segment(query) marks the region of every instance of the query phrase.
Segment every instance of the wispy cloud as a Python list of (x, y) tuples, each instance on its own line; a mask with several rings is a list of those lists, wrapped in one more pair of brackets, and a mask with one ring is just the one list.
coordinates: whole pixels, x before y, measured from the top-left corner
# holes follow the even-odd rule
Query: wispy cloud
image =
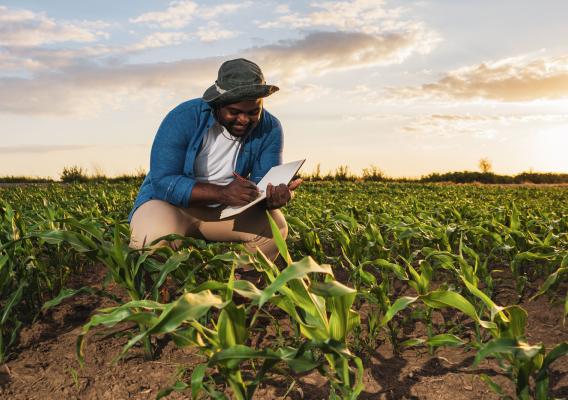
[(509, 58), (462, 68), (449, 72), (436, 82), (424, 84), (417, 87), (392, 88), (389, 93), (396, 98), (418, 99), (431, 98), (437, 98), (443, 101), (448, 100), (475, 101), (481, 99), (502, 102), (525, 102), (539, 100), (552, 100), (568, 98), (568, 55), (554, 57), (550, 56), (533, 57), (524, 56)]
[(21, 145), (19, 146), (0, 146), (0, 154), (18, 154), (22, 153), (31, 154), (42, 154), (63, 151), (69, 151), (80, 150), (93, 147), (89, 145)]
[(100, 21), (87, 21), (77, 22), (57, 21), (48, 17), (42, 13), (35, 13), (28, 10), (14, 9), (0, 5), (0, 46), (24, 47), (66, 42), (93, 42), (102, 37), (106, 37), (107, 33), (102, 30), (108, 25)]
[(210, 7), (200, 7), (198, 11), (200, 17), (206, 19), (212, 19), (224, 14), (230, 14), (235, 12), (240, 9), (249, 7), (253, 4), (252, 1), (243, 1), (238, 3), (225, 3)]
[(129, 52), (132, 51), (138, 51), (153, 48), (157, 48), (171, 46), (180, 44), (190, 39), (190, 35), (184, 32), (154, 32), (146, 37), (141, 41), (133, 45), (125, 47), (121, 50)]
[(207, 43), (210, 42), (218, 41), (218, 40), (231, 38), (239, 35), (239, 32), (232, 31), (225, 29), (224, 30), (218, 22), (211, 21), (205, 26), (199, 27), (196, 33), (197, 37), (203, 42)]
[(163, 11), (156, 11), (145, 13), (129, 20), (133, 23), (141, 23), (157, 27), (168, 29), (178, 29), (186, 27), (194, 18), (211, 19), (223, 14), (230, 14), (242, 8), (251, 6), (252, 2), (248, 1), (237, 3), (225, 3), (210, 7), (201, 6), (192, 1), (184, 0), (170, 2), (167, 8)]
[(281, 4), (275, 7), (275, 13), (280, 14), (288, 14), (290, 13), (290, 9), (288, 4)]
[(204, 82), (213, 82), (216, 69), (221, 61), (216, 59), (189, 60), (167, 63), (105, 66), (93, 64), (79, 67), (70, 67), (56, 73), (47, 72), (39, 74), (30, 79), (22, 78), (0, 78), (0, 112), (31, 115), (38, 114), (66, 115), (75, 114), (90, 114), (97, 113), (105, 107), (113, 108), (119, 106), (122, 100), (140, 99), (146, 90), (163, 89), (174, 92), (199, 93), (204, 89)]
[(556, 124), (568, 122), (568, 114), (427, 114), (429, 115), (409, 116), (402, 117), (401, 131), (408, 134), (424, 137), (439, 137), (448, 138), (468, 136), (482, 140), (492, 140), (500, 138), (498, 132), (502, 131), (504, 127), (511, 126), (523, 125), (536, 122), (540, 124)]
[(312, 3), (311, 6), (315, 11), (305, 13), (299, 12), (292, 12), (287, 5), (277, 8), (276, 12), (283, 15), (272, 21), (257, 21), (258, 26), (262, 28), (316, 28), (329, 27), (342, 30), (355, 30), (370, 33), (382, 32), (395, 29), (407, 28), (412, 25), (416, 26), (415, 22), (406, 21), (401, 18), (405, 10), (401, 8), (387, 7), (384, 0), (356, 0), (354, 1), (328, 1)]
[[(30, 78), (0, 78), (0, 112), (24, 114), (56, 114), (93, 113), (105, 106), (116, 106), (124, 98), (139, 97), (144, 90), (163, 89), (171, 93), (200, 95), (209, 82), (213, 81), (219, 64), (226, 59), (244, 56), (258, 62), (272, 79), (290, 85), (303, 82), (315, 75), (322, 75), (334, 71), (399, 63), (415, 52), (424, 51), (422, 39), (416, 32), (382, 35), (374, 35), (361, 32), (313, 32), (301, 39), (284, 41), (270, 45), (250, 48), (239, 54), (205, 59), (189, 59), (166, 63), (144, 64), (122, 64), (102, 65), (98, 64), (72, 65), (53, 72), (41, 72)], [(164, 43), (184, 39), (178, 36), (166, 36), (148, 42)]]
[(396, 64), (403, 61), (413, 53), (428, 51), (428, 44), (421, 41), (422, 37), (415, 32), (409, 32), (397, 34), (375, 35), (358, 32), (348, 32), (336, 31), (334, 32), (313, 32), (298, 40), (281, 41), (275, 44), (250, 49), (244, 53), (253, 57), (263, 64), (268, 65), (270, 73), (278, 75), (283, 79), (296, 80), (307, 78), (314, 74), (322, 75), (332, 71), (362, 68), (372, 66)]
[[(306, 29), (309, 33), (295, 45), (286, 50), (286, 42), (282, 41), (272, 46), (267, 46), (258, 54), (265, 60), (277, 55), (282, 59), (280, 70), (293, 71), (293, 75), (323, 74), (329, 71), (401, 63), (414, 53), (426, 54), (432, 51), (441, 39), (439, 34), (418, 21), (407, 18), (407, 10), (401, 7), (388, 6), (385, 0), (355, 0), (351, 1), (330, 1), (314, 2), (310, 4), (312, 11), (292, 11), (291, 6), (285, 5), (276, 9), (276, 13), (281, 15), (270, 21), (256, 21), (260, 28), (273, 28)], [(315, 55), (307, 60), (304, 56), (308, 49)]]
[(168, 29), (169, 28), (182, 28), (189, 24), (189, 23), (193, 18), (198, 7), (197, 3), (190, 1), (175, 1), (170, 3), (167, 9), (163, 11), (158, 11), (148, 12), (130, 20), (133, 23), (141, 23), (153, 25)]
[(148, 35), (137, 42), (121, 46), (100, 44), (75, 48), (18, 47), (0, 48), (0, 72), (6, 72), (15, 71), (20, 73), (24, 71), (36, 73), (48, 70), (57, 71), (68, 68), (94, 64), (104, 64), (107, 57), (113, 57), (112, 61), (115, 65), (118, 59), (125, 61), (127, 56), (145, 51), (145, 50), (178, 45), (193, 39), (193, 35), (183, 32), (162, 32), (158, 31)]

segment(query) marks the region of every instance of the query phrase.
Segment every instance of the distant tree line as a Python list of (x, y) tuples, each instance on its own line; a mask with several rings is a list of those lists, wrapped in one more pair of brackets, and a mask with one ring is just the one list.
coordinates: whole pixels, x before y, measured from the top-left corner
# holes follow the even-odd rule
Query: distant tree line
[(467, 183), (500, 184), (520, 184), (524, 183), (543, 184), (559, 184), (568, 183), (568, 173), (552, 173), (524, 172), (514, 175), (501, 175), (490, 172), (491, 166), (488, 160), (482, 159), (480, 163), (481, 172), (475, 171), (458, 171), (442, 173), (433, 173), (417, 178), (394, 178), (386, 176), (377, 166), (372, 166), (363, 169), (362, 173), (358, 175), (351, 173), (348, 166), (344, 165), (338, 166), (334, 172), (330, 171), (322, 175), (319, 163), (312, 173), (301, 173), (299, 176), (307, 181), (360, 181), (407, 182), (421, 183), (438, 182)]
[(22, 176), (8, 176), (0, 177), (0, 183), (51, 183), (62, 182), (67, 183), (90, 182), (122, 182), (142, 180), (146, 175), (146, 171), (139, 169), (131, 174), (124, 174), (112, 177), (108, 177), (102, 171), (97, 171), (93, 174), (89, 174), (87, 170), (79, 166), (73, 165), (75, 166), (64, 167), (59, 176), (59, 180), (55, 180), (51, 178), (32, 177)]
[[(363, 169), (361, 174), (353, 174), (347, 165), (340, 165), (333, 171), (322, 173), (319, 163), (311, 173), (301, 172), (298, 176), (307, 181), (362, 181), (395, 182), (425, 183), (434, 182), (501, 184), (520, 184), (524, 183), (543, 184), (561, 184), (568, 183), (568, 173), (541, 173), (529, 171), (514, 175), (501, 175), (490, 172), (490, 164), (480, 164), (481, 172), (475, 171), (464, 171), (440, 173), (433, 173), (417, 178), (394, 178), (386, 176), (379, 167), (373, 165)], [(77, 166), (64, 167), (60, 175), (60, 182), (70, 183), (75, 182), (114, 182), (141, 181), (146, 175), (146, 171), (140, 169), (131, 174), (125, 174), (113, 177), (109, 177), (99, 171), (94, 174), (89, 174), (84, 168)], [(43, 178), (20, 176), (6, 176), (0, 178), (0, 183), (54, 183), (58, 181), (50, 178)]]
[(70, 167), (64, 167), (60, 175), (60, 180), (63, 182), (91, 182), (104, 181), (119, 182), (137, 180), (142, 180), (146, 175), (146, 171), (142, 169), (139, 169), (132, 174), (124, 174), (113, 177), (108, 177), (98, 169), (93, 175), (89, 175), (86, 170), (78, 166), (72, 166)]
[(525, 172), (515, 175), (500, 175), (490, 172), (463, 171), (461, 172), (434, 173), (419, 178), (419, 182), (442, 182), (471, 183), (476, 182), (488, 184), (520, 184), (524, 183), (545, 184), (555, 184), (568, 183), (568, 174), (564, 173), (547, 173)]

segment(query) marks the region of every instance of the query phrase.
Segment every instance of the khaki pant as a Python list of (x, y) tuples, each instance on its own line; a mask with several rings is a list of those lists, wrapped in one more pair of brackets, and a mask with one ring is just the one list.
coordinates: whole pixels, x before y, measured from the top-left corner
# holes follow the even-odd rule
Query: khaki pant
[[(259, 248), (270, 260), (275, 260), (278, 255), (278, 250), (274, 241), (266, 213), (264, 209), (258, 205), (250, 208), (242, 213), (230, 218), (219, 220), (221, 208), (199, 207), (181, 208), (160, 200), (150, 200), (142, 205), (135, 211), (130, 224), (132, 233), (130, 247), (135, 248), (141, 248), (159, 237), (173, 233), (186, 236), (219, 242), (242, 242), (248, 250), (254, 252)], [(275, 221), (283, 237), (286, 239), (288, 228), (284, 217), (280, 210), (270, 210), (270, 214)]]

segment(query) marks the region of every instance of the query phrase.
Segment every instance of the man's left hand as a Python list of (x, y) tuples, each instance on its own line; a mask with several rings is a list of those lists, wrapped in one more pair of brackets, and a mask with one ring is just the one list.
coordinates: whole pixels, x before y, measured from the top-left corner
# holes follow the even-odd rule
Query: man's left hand
[(302, 183), (302, 179), (297, 179), (293, 181), (289, 185), (281, 184), (275, 187), (271, 184), (267, 184), (267, 194), (266, 203), (268, 209), (274, 209), (282, 207), (286, 205), (293, 197), (293, 191)]

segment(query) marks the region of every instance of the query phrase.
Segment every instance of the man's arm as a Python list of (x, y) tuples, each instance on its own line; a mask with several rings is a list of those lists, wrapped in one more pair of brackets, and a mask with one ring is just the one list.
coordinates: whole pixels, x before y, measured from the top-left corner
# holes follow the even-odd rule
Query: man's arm
[(247, 180), (236, 179), (226, 186), (197, 182), (194, 186), (191, 194), (190, 205), (222, 204), (232, 206), (242, 206), (249, 203), (258, 197), (259, 191), (257, 187), (252, 182)]
[(189, 142), (187, 131), (188, 127), (196, 126), (196, 116), (191, 114), (185, 114), (189, 111), (174, 110), (165, 117), (158, 130), (152, 146), (150, 161), (150, 176), (155, 198), (165, 201), (177, 206), (188, 207), (191, 193), (196, 181), (185, 175), (183, 171)]

